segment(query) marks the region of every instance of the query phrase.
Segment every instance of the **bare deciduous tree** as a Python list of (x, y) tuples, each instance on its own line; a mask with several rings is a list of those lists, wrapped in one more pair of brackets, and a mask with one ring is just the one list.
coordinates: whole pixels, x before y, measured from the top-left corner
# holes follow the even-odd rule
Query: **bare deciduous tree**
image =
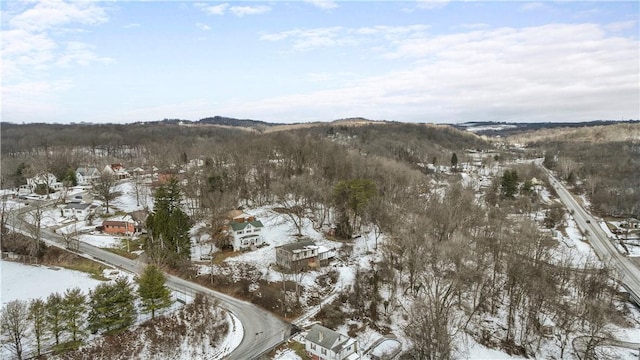
[(28, 334), (30, 328), (28, 318), (29, 314), (27, 301), (15, 300), (6, 304), (2, 310), (0, 324), (2, 332), (2, 341), (15, 355), (20, 360), (23, 358), (23, 340)]
[(100, 176), (93, 184), (93, 193), (96, 198), (104, 202), (106, 208), (106, 212), (109, 213), (109, 202), (116, 198), (117, 194), (114, 190), (114, 186), (116, 185), (116, 179), (113, 175), (106, 172), (102, 172)]

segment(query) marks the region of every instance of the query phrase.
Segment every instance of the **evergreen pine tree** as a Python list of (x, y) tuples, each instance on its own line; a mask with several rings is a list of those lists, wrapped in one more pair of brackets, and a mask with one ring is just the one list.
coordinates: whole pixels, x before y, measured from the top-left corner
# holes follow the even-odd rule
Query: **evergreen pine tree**
[(79, 288), (74, 288), (65, 292), (63, 304), (63, 316), (66, 329), (71, 335), (74, 342), (78, 340), (84, 333), (84, 326), (87, 309), (87, 303), (86, 298)]
[(58, 293), (53, 293), (47, 298), (46, 309), (46, 320), (48, 327), (49, 332), (52, 334), (55, 340), (55, 344), (59, 345), (60, 341), (60, 337), (64, 330), (63, 301), (63, 297)]
[(148, 265), (142, 274), (137, 280), (138, 286), (138, 294), (142, 304), (143, 312), (151, 312), (153, 318), (155, 318), (155, 311), (167, 307), (171, 305), (170, 293), (169, 289), (165, 286), (166, 278), (157, 266), (153, 265)]
[(503, 174), (501, 182), (501, 187), (502, 193), (505, 198), (514, 199), (518, 191), (518, 176), (516, 170), (506, 170)]
[[(181, 260), (186, 260), (190, 259), (191, 253), (191, 247), (189, 233), (191, 226), (189, 216), (181, 209), (181, 193), (177, 179), (173, 178), (158, 188), (155, 193), (154, 212), (148, 218), (147, 223), (147, 227), (150, 231), (151, 241), (150, 246), (156, 250), (160, 247), (160, 251), (152, 251), (151, 254), (159, 254), (163, 256), (169, 255), (169, 258), (175, 260), (174, 264), (180, 263)], [(158, 258), (152, 259), (158, 261)]]
[(453, 153), (452, 157), (451, 158), (451, 166), (455, 168), (457, 167), (458, 162), (458, 158), (456, 153)]
[(134, 303), (135, 297), (132, 287), (126, 278), (122, 277), (115, 280), (114, 284), (104, 283), (99, 285), (89, 294), (90, 300), (90, 309), (88, 319), (88, 328), (93, 333), (101, 331), (109, 332), (110, 331), (125, 328), (133, 324), (137, 315)]
[(46, 340), (45, 336), (47, 323), (46, 318), (47, 313), (46, 304), (41, 298), (31, 300), (29, 307), (29, 318), (33, 331), (37, 354), (37, 356), (41, 356), (42, 346), (42, 342)]

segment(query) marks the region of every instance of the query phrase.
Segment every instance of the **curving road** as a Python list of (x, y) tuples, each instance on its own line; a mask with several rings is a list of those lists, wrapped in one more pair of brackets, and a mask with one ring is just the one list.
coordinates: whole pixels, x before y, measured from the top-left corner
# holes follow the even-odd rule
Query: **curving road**
[(594, 249), (599, 258), (606, 264), (613, 267), (617, 272), (621, 281), (630, 294), (631, 300), (640, 306), (640, 268), (627, 258), (618, 252), (616, 248), (611, 242), (602, 228), (598, 225), (598, 220), (590, 215), (576, 200), (569, 192), (563, 184), (559, 182), (551, 172), (547, 168), (542, 167), (549, 177), (550, 184), (554, 187), (560, 199), (571, 212), (578, 226)]
[[(234, 314), (240, 321), (244, 329), (244, 335), (240, 345), (225, 358), (242, 360), (259, 358), (262, 354), (280, 343), (289, 336), (290, 325), (268, 312), (250, 303), (242, 301), (227, 295), (207, 288), (198, 284), (167, 274), (167, 286), (177, 291), (188, 292), (194, 294), (198, 292), (215, 297), (220, 301), (220, 307)], [(105, 263), (136, 274), (140, 274), (146, 264), (136, 260), (132, 260), (81, 242), (79, 246), (79, 252), (87, 255)], [(29, 206), (9, 213), (10, 218), (7, 224), (15, 229), (27, 231), (35, 227), (24, 220), (24, 214), (29, 210)], [(64, 248), (64, 242), (62, 236), (48, 229), (41, 229), (41, 237), (49, 242), (55, 243)]]

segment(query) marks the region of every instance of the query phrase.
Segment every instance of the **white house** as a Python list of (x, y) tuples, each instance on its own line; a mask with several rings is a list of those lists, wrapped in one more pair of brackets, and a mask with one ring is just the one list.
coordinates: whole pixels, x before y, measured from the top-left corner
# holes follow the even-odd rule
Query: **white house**
[(97, 180), (100, 176), (100, 173), (98, 169), (94, 167), (79, 167), (75, 172), (76, 178), (78, 185), (82, 186), (86, 186), (91, 185), (93, 181)]
[(32, 192), (36, 190), (39, 185), (45, 185), (54, 190), (54, 191), (58, 191), (63, 188), (63, 184), (57, 181), (56, 176), (50, 173), (41, 173), (31, 178), (27, 178), (27, 186)]
[(313, 360), (354, 360), (359, 358), (356, 340), (337, 332), (317, 324), (313, 324), (305, 337), (305, 350)]
[(233, 218), (232, 222), (230, 224), (233, 240), (233, 247), (234, 251), (246, 249), (255, 246), (263, 245), (264, 243), (261, 233), (264, 226), (261, 221), (255, 219), (255, 217), (247, 214), (242, 214)]
[(122, 164), (115, 163), (115, 164), (106, 165), (103, 171), (107, 173), (112, 175), (118, 179), (122, 179), (129, 178), (130, 176), (129, 172), (124, 168)]
[(69, 203), (62, 209), (63, 217), (68, 218), (75, 218), (79, 220), (86, 220), (89, 215), (95, 212), (96, 208), (97, 207), (90, 204), (84, 203)]

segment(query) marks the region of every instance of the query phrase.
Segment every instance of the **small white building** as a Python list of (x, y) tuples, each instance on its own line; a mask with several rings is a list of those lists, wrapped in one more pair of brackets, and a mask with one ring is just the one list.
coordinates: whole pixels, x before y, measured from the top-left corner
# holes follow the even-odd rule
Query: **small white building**
[(347, 336), (317, 324), (313, 324), (305, 337), (305, 349), (312, 359), (317, 360), (354, 360), (359, 358), (357, 345), (357, 341)]
[(62, 209), (63, 217), (68, 218), (74, 218), (80, 220), (87, 220), (88, 216), (94, 213), (97, 207), (91, 204), (83, 203), (69, 203)]
[(261, 221), (255, 219), (255, 217), (247, 214), (242, 214), (233, 218), (230, 224), (232, 234), (234, 251), (244, 250), (252, 247), (253, 246), (259, 246), (265, 244), (261, 234), (261, 233), (264, 226)]

